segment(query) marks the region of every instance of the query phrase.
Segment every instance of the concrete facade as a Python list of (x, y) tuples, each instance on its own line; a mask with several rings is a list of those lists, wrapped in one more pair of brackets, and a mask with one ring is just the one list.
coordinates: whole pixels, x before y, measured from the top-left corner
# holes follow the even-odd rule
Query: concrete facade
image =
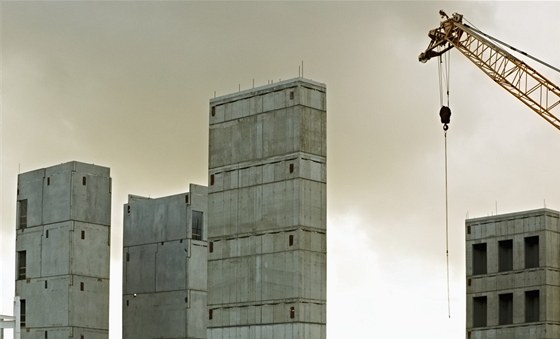
[(470, 339), (494, 338), (499, 339), (526, 338), (545, 339), (560, 338), (560, 213), (549, 209), (539, 209), (530, 211), (466, 220), (466, 244), (467, 304), (466, 337)]
[(128, 203), (124, 205), (123, 266), (123, 339), (152, 338), (174, 338), (201, 339), (206, 338), (207, 314), (207, 203), (207, 187), (190, 184), (190, 192), (154, 199), (129, 195)]
[(301, 77), (210, 100), (209, 123), (209, 146), (208, 237), (209, 241), (208, 266), (208, 339), (313, 338), (326, 338), (326, 86)]
[(111, 181), (109, 168), (75, 162), (63, 164), (18, 175), (16, 235), (16, 296), (20, 296), (21, 328), (21, 338), (52, 338), (108, 339), (109, 305), (110, 227), (111, 215)]

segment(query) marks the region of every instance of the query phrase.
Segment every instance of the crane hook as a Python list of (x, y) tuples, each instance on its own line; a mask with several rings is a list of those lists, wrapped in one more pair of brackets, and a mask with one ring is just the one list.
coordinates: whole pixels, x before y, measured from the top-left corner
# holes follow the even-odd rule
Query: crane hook
[(450, 122), (451, 111), (449, 107), (445, 106), (442, 106), (439, 113), (441, 122), (443, 125), (443, 130), (446, 131), (447, 131), (449, 127), (448, 125)]

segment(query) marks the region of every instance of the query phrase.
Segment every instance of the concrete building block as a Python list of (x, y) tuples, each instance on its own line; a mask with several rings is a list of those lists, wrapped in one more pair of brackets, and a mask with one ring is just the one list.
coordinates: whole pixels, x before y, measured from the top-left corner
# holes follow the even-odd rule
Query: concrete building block
[[(70, 315), (69, 308), (70, 303), (68, 291), (68, 287), (70, 283), (70, 279), (67, 275), (63, 277), (55, 277), (47, 279), (40, 279), (20, 280), (16, 282), (16, 288), (21, 299), (26, 301), (26, 328), (44, 328), (54, 326), (62, 327), (70, 325), (69, 316)], [(49, 312), (45, 312), (48, 308)]]
[(198, 338), (202, 339), (207, 337), (207, 325), (208, 321), (207, 302), (207, 294), (206, 290), (202, 291), (190, 290), (189, 297), (189, 307), (187, 310), (187, 338)]
[[(72, 221), (51, 224), (44, 226), (44, 231), (40, 239), (41, 240), (40, 247), (41, 251), (40, 258), (42, 276), (46, 277), (72, 274), (72, 269), (74, 265), (72, 259), (78, 255), (73, 244), (74, 239), (73, 235), (74, 225)], [(78, 264), (74, 266), (78, 269)], [(91, 253), (89, 250), (87, 253)]]

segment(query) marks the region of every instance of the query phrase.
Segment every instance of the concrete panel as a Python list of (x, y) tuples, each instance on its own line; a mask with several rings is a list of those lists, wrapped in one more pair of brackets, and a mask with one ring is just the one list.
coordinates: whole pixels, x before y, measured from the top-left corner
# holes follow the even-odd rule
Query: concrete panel
[(47, 224), (60, 222), (69, 220), (71, 217), (71, 176), (71, 172), (63, 172), (58, 169), (48, 168), (45, 173), (46, 177), (43, 187), (43, 223)]
[(102, 176), (79, 172), (72, 172), (72, 209), (71, 218), (75, 220), (103, 225), (110, 225), (111, 221), (111, 178)]
[[(17, 281), (16, 288), (21, 299), (26, 301), (26, 328), (69, 326), (69, 311), (68, 307), (69, 303), (68, 288), (71, 280), (69, 276), (44, 279), (33, 279), (29, 281)], [(49, 313), (44, 311), (49, 309)]]
[[(45, 174), (44, 168), (18, 175), (18, 190), (17, 200), (27, 200), (27, 227), (34, 227), (42, 224), (43, 192), (43, 182)], [(16, 212), (16, 223), (18, 229), (19, 227), (19, 218), (20, 212), (18, 208)]]
[(71, 274), (75, 274), (99, 278), (109, 278), (110, 272), (110, 228), (103, 225), (80, 222), (74, 222), (73, 232), (71, 233), (72, 239), (71, 243), (72, 247)]
[(187, 263), (187, 272), (188, 286), (190, 289), (194, 289), (206, 291), (207, 289), (207, 257), (208, 249), (206, 245), (202, 246), (194, 243), (190, 247), (190, 259)]
[(98, 329), (103, 329), (107, 330), (109, 326), (109, 279), (105, 279), (81, 276), (74, 275), (69, 290), (70, 319), (73, 326), (78, 327)]
[[(187, 262), (188, 252), (188, 243), (185, 241), (170, 241), (156, 244), (157, 250), (155, 254), (156, 258), (156, 278), (156, 291), (158, 292), (178, 290), (184, 289), (186, 284), (186, 270), (185, 263)], [(144, 270), (149, 269), (148, 267), (143, 267)]]
[(123, 293), (127, 294), (142, 293), (151, 293), (155, 292), (155, 276), (156, 268), (155, 263), (157, 248), (157, 244), (148, 244), (150, 245), (145, 245), (130, 247), (128, 249), (128, 261), (125, 261), (126, 267), (126, 281), (125, 283), (126, 289)]
[(186, 334), (188, 338), (206, 338), (207, 336), (208, 310), (207, 312), (207, 295), (206, 291), (201, 291), (189, 290), (189, 306), (186, 317), (187, 325)]
[[(26, 251), (26, 263), (25, 272), (26, 278), (36, 278), (41, 277), (41, 245), (43, 234), (43, 227), (34, 227), (32, 228), (18, 231), (16, 238), (16, 252), (22, 251)], [(16, 268), (15, 277), (18, 278), (18, 263), (16, 262)], [(16, 260), (17, 262), (17, 252), (16, 254)]]
[[(73, 240), (73, 221), (68, 221), (59, 223), (46, 225), (44, 228), (44, 233), (42, 238), (41, 253), (42, 276), (45, 277), (71, 274), (71, 270), (72, 260), (77, 252), (72, 244)], [(108, 266), (108, 262), (104, 265)]]
[(188, 299), (188, 295), (187, 291), (175, 291), (152, 294), (138, 294), (136, 297), (128, 295), (124, 296), (123, 305), (123, 339), (150, 338), (185, 338), (185, 334), (186, 330), (185, 321)]

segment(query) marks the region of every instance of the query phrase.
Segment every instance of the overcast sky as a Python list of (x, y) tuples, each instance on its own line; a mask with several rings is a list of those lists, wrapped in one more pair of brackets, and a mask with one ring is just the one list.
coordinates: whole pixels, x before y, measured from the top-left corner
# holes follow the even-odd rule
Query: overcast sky
[[(445, 253), (444, 158), (436, 60), (421, 65), (416, 59), (429, 43), (427, 32), (439, 25), (438, 9), (462, 13), (475, 26), (558, 67), (560, 60), (558, 45), (560, 2), (124, 2), (0, 2), (1, 41), (0, 196), (0, 314), (11, 314), (14, 291), (16, 174), (73, 160), (110, 167), (113, 184), (110, 339), (121, 339), (121, 304), (122, 206), (130, 194), (158, 197), (187, 191), (189, 183), (207, 184), (208, 99), (256, 86), (298, 76), (298, 66), (304, 61), (304, 77), (327, 84), (328, 144), (328, 338), (459, 338), (464, 336), (465, 312), (464, 218), (547, 207), (560, 210), (560, 191), (557, 178), (560, 169), (559, 132), (492, 81), (455, 50), (451, 51), (451, 109), (453, 114), (448, 137), (449, 158), (451, 319), (447, 312)], [(559, 73), (550, 73), (550, 79), (560, 85)]]

